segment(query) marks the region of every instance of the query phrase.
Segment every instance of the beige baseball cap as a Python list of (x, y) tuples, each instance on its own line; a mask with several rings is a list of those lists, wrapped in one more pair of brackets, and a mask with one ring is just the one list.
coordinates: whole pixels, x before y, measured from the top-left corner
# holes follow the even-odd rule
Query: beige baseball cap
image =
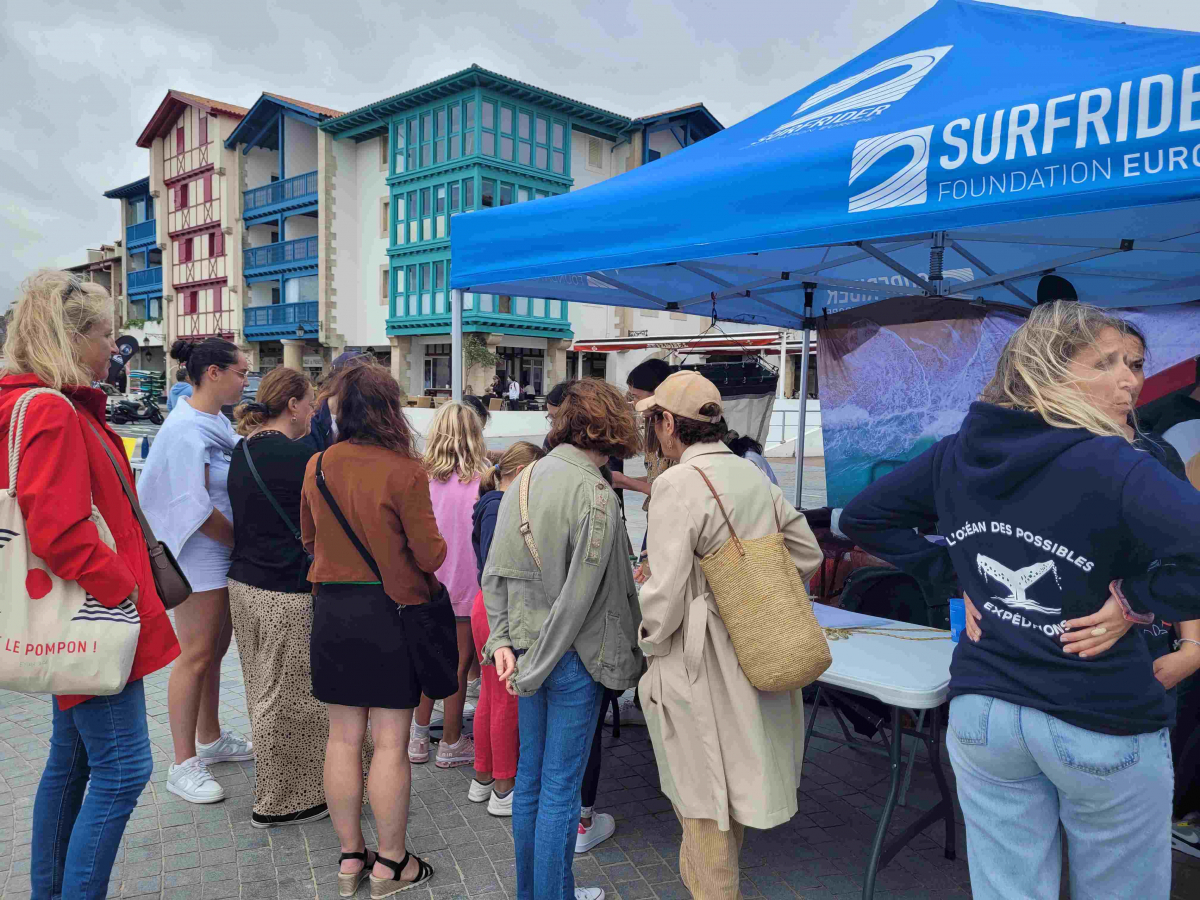
[[(644, 412), (658, 407), (684, 418), (715, 424), (722, 418), (723, 409), (719, 390), (713, 383), (695, 371), (686, 370), (673, 373), (661, 382), (653, 395), (638, 402), (635, 407), (637, 411)], [(710, 403), (717, 404), (718, 414), (711, 416), (701, 414), (700, 409)]]

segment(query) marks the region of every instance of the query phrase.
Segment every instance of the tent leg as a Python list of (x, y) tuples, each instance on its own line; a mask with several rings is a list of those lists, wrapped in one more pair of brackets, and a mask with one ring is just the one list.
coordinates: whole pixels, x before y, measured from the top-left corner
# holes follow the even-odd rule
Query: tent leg
[(461, 402), (463, 394), (464, 372), (465, 361), (463, 355), (463, 294), (460, 289), (451, 290), (452, 324), (451, 385), (453, 401)]
[(796, 509), (801, 510), (804, 461), (804, 445), (807, 405), (808, 360), (810, 348), (811, 330), (805, 327), (803, 334), (803, 346), (801, 360), (801, 375), (799, 391), (798, 427), (795, 447), (796, 467), (796, 474), (794, 504)]

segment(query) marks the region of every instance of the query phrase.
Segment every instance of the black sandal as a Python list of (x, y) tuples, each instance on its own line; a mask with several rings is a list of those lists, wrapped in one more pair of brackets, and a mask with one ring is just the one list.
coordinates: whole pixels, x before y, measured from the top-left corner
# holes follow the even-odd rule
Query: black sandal
[[(339, 871), (338, 878), (339, 896), (345, 898), (353, 897), (361, 884), (373, 869), (374, 861), (367, 858), (374, 852), (367, 849), (360, 852), (342, 853), (339, 860), (339, 866), (342, 861), (354, 859), (363, 861), (363, 866), (359, 871), (351, 873), (343, 873)], [(377, 860), (379, 854), (374, 854)]]
[[(372, 873), (370, 877), (371, 885), (371, 900), (379, 900), (407, 890), (424, 883), (431, 879), (435, 873), (433, 867), (425, 861), (407, 851), (404, 859), (398, 862), (376, 855), (376, 862), (393, 869), (394, 877), (389, 879), (378, 879)], [(412, 881), (403, 881), (400, 877), (410, 858), (416, 861), (418, 865), (417, 877)]]

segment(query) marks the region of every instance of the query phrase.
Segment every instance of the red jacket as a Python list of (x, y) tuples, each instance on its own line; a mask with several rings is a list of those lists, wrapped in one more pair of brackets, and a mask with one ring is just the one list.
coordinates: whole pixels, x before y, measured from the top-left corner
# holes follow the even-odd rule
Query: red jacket
[[(156, 590), (144, 537), (118, 477), (97, 435), (80, 419), (88, 415), (105, 436), (132, 486), (134, 478), (121, 440), (105, 423), (106, 398), (102, 391), (89, 387), (65, 386), (62, 391), (77, 409), (76, 417), (58, 397), (37, 397), (28, 406), (23, 434), (17, 498), (27, 525), (31, 549), (59, 578), (76, 581), (105, 606), (114, 607), (138, 588), (137, 608), (141, 619), (141, 629), (129, 681), (135, 681), (170, 664), (180, 653), (178, 641)], [(6, 444), (13, 407), (22, 392), (42, 385), (34, 375), (10, 375), (0, 379), (0, 439)], [(102, 543), (91, 519), (91, 499), (108, 525), (117, 548), (115, 553)], [(65, 710), (89, 698), (85, 696), (58, 696), (59, 708)], [(7, 465), (0, 468), (0, 486), (8, 488)]]

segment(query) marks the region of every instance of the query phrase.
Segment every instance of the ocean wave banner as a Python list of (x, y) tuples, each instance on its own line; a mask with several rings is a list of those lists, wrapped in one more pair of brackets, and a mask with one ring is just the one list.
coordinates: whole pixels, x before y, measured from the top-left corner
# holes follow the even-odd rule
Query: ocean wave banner
[[(871, 482), (904, 464), (959, 428), (969, 406), (990, 379), (1005, 343), (1029, 312), (1015, 307), (978, 306), (952, 299), (906, 297), (879, 303), (824, 318), (818, 324), (817, 356), (828, 503), (840, 508)], [(1146, 375), (1151, 376), (1200, 353), (1200, 302), (1180, 305), (1111, 311), (1135, 324), (1147, 338)]]

